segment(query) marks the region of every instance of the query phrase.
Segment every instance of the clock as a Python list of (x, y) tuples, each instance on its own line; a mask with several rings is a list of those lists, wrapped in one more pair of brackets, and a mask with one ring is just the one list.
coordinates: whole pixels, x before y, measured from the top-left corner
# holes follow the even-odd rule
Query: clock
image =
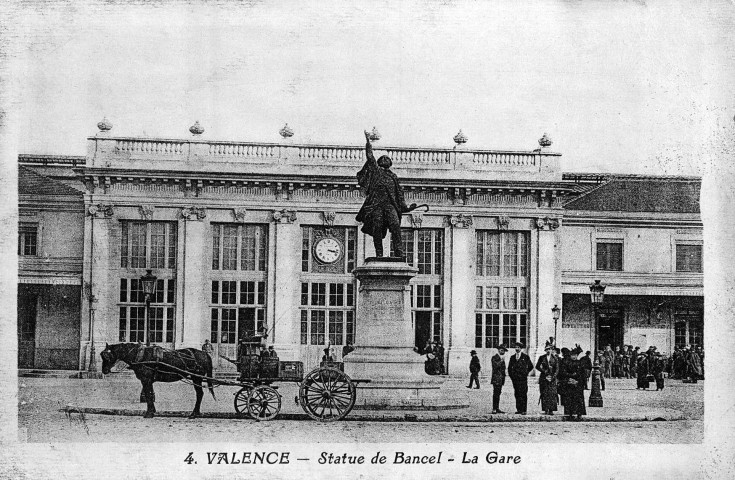
[(342, 255), (342, 243), (337, 239), (333, 237), (326, 237), (317, 241), (314, 247), (314, 252), (318, 261), (325, 264), (331, 264), (337, 261)]

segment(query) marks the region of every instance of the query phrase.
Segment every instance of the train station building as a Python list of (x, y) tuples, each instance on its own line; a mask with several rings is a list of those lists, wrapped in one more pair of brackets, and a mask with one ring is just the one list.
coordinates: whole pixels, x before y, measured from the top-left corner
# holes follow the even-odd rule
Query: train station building
[[(326, 345), (331, 343), (340, 358), (341, 346), (354, 340), (359, 327), (358, 288), (351, 271), (374, 253), (371, 239), (362, 233), (355, 217), (363, 201), (355, 176), (365, 160), (364, 146), (300, 144), (287, 135), (273, 143), (207, 140), (196, 127), (187, 139), (117, 138), (103, 121), (98, 135), (88, 138), (87, 157), (21, 156), (19, 255), (19, 333), (26, 345), (21, 368), (88, 368), (92, 340), (98, 353), (107, 342), (146, 342), (146, 313), (141, 278), (150, 270), (157, 279), (150, 312), (151, 342), (170, 348), (198, 347), (208, 338), (214, 346), (220, 372), (233, 367), (223, 357), (234, 358), (238, 339), (264, 326), (281, 359), (303, 361), (307, 369), (317, 364)], [(667, 353), (677, 344), (702, 343), (703, 307), (702, 236), (698, 178), (564, 174), (550, 140), (544, 135), (530, 151), (505, 151), (468, 148), (459, 134), (454, 148), (389, 147), (375, 141), (376, 155), (389, 154), (409, 203), (428, 204), (429, 212), (415, 211), (402, 217), (403, 241), (407, 261), (419, 270), (411, 281), (412, 317), (416, 346), (430, 340), (444, 343), (449, 374), (465, 375), (471, 350), (477, 350), (483, 365), (488, 365), (497, 344), (522, 341), (534, 358), (550, 335), (589, 350), (594, 335), (599, 343), (652, 345)], [(65, 340), (77, 362), (41, 360), (46, 329)], [(588, 289), (596, 279), (607, 286), (604, 303), (593, 312)], [(57, 196), (67, 198), (64, 218), (48, 195), (52, 186)], [(551, 312), (555, 305), (561, 309), (558, 321)]]

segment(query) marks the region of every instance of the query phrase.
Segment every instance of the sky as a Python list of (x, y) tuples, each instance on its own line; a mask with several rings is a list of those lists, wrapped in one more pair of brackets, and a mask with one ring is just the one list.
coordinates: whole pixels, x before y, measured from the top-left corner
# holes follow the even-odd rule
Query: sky
[(286, 122), (295, 131), (294, 143), (362, 144), (362, 131), (377, 126), (384, 145), (451, 147), (453, 136), (461, 129), (469, 138), (466, 148), (533, 151), (544, 132), (554, 140), (552, 151), (562, 152), (563, 171), (700, 175), (735, 122), (734, 11), (733, 2), (671, 2), (535, 1), (519, 7), (513, 2), (441, 1), (386, 2), (289, 0), (274, 2), (151, 2), (120, 5), (114, 2), (20, 2), (12, 27), (16, 41), (12, 73), (20, 153), (85, 155), (87, 137), (97, 132), (96, 123), (106, 116), (116, 135), (186, 138), (195, 119), (205, 128), (204, 139), (280, 142), (278, 131)]

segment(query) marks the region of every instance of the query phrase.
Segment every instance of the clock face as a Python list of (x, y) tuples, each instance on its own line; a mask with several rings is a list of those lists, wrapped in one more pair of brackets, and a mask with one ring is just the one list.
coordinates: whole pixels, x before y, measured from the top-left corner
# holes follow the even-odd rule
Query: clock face
[(334, 238), (328, 237), (320, 240), (315, 244), (314, 251), (317, 259), (322, 263), (329, 264), (336, 262), (342, 256), (342, 246), (341, 242)]

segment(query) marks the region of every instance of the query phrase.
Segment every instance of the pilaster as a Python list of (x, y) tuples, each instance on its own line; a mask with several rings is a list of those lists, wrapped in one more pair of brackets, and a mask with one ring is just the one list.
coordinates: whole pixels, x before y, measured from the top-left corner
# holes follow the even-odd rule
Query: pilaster
[(268, 327), (273, 329), (274, 334), (271, 340), (274, 344), (282, 360), (296, 360), (299, 340), (300, 317), (299, 313), (301, 264), (300, 257), (302, 237), (300, 225), (295, 212), (286, 209), (273, 212), (274, 228), (274, 242), (273, 246), (275, 253), (274, 288), (274, 315), (275, 329), (272, 324)]
[(466, 367), (468, 354), (473, 344), (471, 336), (474, 313), (472, 306), (475, 288), (474, 283), (474, 273), (472, 256), (475, 231), (471, 217), (463, 215), (457, 215), (450, 218), (451, 244), (451, 255), (448, 259), (451, 263), (451, 305), (450, 310), (451, 332), (451, 344), (448, 350), (449, 366), (449, 373), (453, 375), (464, 375)]
[(200, 348), (204, 340), (209, 337), (209, 314), (208, 310), (210, 287), (207, 274), (209, 270), (207, 250), (208, 244), (207, 228), (210, 224), (205, 220), (207, 211), (202, 208), (185, 207), (181, 211), (181, 220), (183, 224), (183, 262), (180, 273), (180, 281), (183, 285), (180, 331), (182, 342), (179, 348), (189, 347)]
[[(536, 289), (536, 302), (534, 314), (535, 320), (535, 327), (530, 330), (532, 336), (529, 340), (528, 353), (532, 358), (539, 354), (545, 341), (550, 337), (554, 336), (554, 323), (552, 309), (557, 304), (561, 309), (561, 270), (558, 226), (560, 221), (556, 219), (538, 219), (537, 224), (537, 255), (538, 261), (534, 263), (538, 266), (537, 275), (535, 283)], [(561, 318), (557, 324), (557, 335), (561, 338)], [(562, 344), (557, 340), (558, 345)]]

